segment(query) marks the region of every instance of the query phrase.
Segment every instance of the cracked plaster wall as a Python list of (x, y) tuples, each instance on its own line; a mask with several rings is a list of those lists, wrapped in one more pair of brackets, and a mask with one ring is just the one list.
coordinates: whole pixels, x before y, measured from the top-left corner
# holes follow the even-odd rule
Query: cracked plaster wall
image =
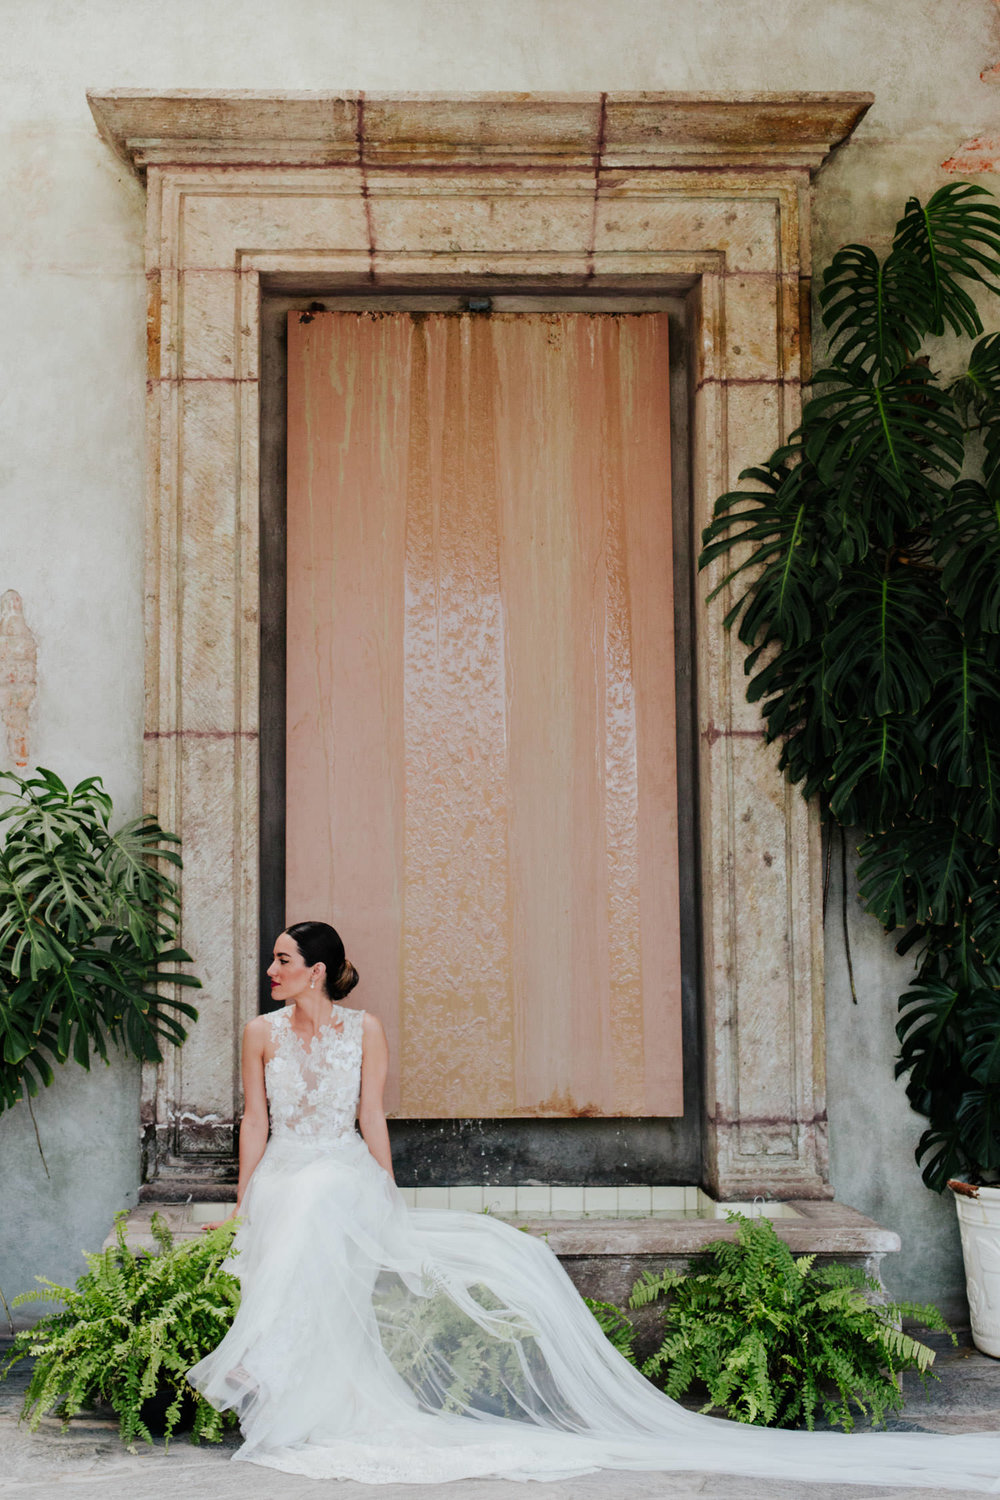
[[(877, 101), (855, 136), (822, 174), (815, 191), (814, 241), (817, 265), (846, 238), (885, 239), (907, 194), (926, 195), (946, 178), (939, 165), (952, 157), (988, 167), (997, 130), (998, 80), (979, 79), (1000, 61), (1000, 12), (986, 0), (566, 0), (286, 0), (280, 12), (262, 0), (32, 0), (1, 0), (0, 186), (6, 211), (0, 235), (0, 281), (5, 337), (0, 343), (0, 589), (20, 592), (38, 645), (38, 696), (33, 712), (32, 759), (70, 778), (102, 773), (122, 818), (138, 812), (141, 786), (144, 310), (142, 190), (98, 139), (84, 96), (87, 87), (423, 90), (873, 90)], [(894, 1008), (905, 967), (851, 903), (860, 1004), (853, 1007), (846, 986), (837, 922), (828, 937), (828, 1035), (831, 1159), (837, 1195), (902, 1233), (905, 1251), (887, 1276), (894, 1290), (958, 1306), (962, 1281), (950, 1209), (923, 1191), (910, 1155), (920, 1125), (891, 1081)], [(0, 1283), (8, 1297), (30, 1285), (34, 1272), (72, 1277), (81, 1247), (97, 1245), (117, 1208), (133, 1202), (137, 1175), (135, 1070), (119, 1062), (89, 1076), (69, 1072), (35, 1108), (53, 1179), (42, 1175), (30, 1124), (22, 1110), (0, 1120)]]

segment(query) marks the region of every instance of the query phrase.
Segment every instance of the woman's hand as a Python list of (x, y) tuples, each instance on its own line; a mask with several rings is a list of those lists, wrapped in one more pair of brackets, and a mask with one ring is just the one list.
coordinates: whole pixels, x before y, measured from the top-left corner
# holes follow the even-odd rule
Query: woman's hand
[(224, 1225), (233, 1221), (237, 1218), (239, 1211), (238, 1204), (226, 1218), (206, 1223), (201, 1226), (203, 1232), (208, 1232), (220, 1228)]

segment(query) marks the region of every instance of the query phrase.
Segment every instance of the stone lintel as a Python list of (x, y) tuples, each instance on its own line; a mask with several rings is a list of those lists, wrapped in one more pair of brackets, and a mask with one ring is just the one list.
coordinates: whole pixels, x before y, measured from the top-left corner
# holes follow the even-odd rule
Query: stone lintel
[(848, 137), (874, 101), (870, 93), (779, 93), (709, 94), (657, 92), (588, 94), (498, 93), (381, 95), (294, 91), (283, 93), (250, 90), (165, 92), (118, 90), (87, 95), (103, 139), (141, 177), (148, 165), (391, 166), (501, 167), (530, 163), (590, 168), (756, 166), (817, 170), (832, 150)]

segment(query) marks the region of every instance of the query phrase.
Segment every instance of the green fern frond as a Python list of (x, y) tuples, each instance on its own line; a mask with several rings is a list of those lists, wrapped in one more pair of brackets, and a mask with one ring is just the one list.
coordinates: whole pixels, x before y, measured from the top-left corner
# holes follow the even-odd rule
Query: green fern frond
[(632, 1359), (635, 1332), (633, 1324), (621, 1310), (613, 1304), (599, 1299), (584, 1298), (585, 1303), (593, 1314), (602, 1331), (615, 1349), (627, 1359)]
[(66, 1421), (98, 1400), (109, 1401), (118, 1415), (123, 1442), (153, 1441), (143, 1413), (143, 1403), (160, 1389), (171, 1393), (164, 1422), (167, 1441), (175, 1428), (185, 1400), (194, 1401), (194, 1437), (217, 1442), (235, 1414), (220, 1415), (186, 1384), (186, 1371), (218, 1345), (230, 1325), (239, 1301), (239, 1283), (220, 1267), (230, 1251), (233, 1224), (172, 1249), (166, 1225), (153, 1226), (161, 1251), (156, 1256), (132, 1251), (125, 1240), (124, 1215), (117, 1216), (115, 1246), (85, 1256), (87, 1269), (72, 1289), (40, 1279), (40, 1291), (21, 1295), (16, 1302), (59, 1299), (65, 1306), (17, 1335), (0, 1371), (2, 1379), (27, 1355), (35, 1360), (21, 1415), (34, 1430), (49, 1412)]
[(877, 1426), (887, 1411), (898, 1410), (901, 1398), (894, 1377), (906, 1368), (926, 1379), (934, 1352), (897, 1326), (904, 1315), (930, 1327), (947, 1328), (938, 1310), (914, 1304), (884, 1304), (872, 1300), (882, 1289), (859, 1268), (836, 1265), (817, 1268), (814, 1255), (794, 1257), (768, 1218), (750, 1219), (732, 1213), (737, 1236), (731, 1241), (716, 1241), (695, 1258), (690, 1275), (665, 1278), (647, 1273), (636, 1283), (629, 1305), (662, 1304), (662, 1340), (641, 1369), (677, 1400), (698, 1384), (705, 1386), (709, 1399), (703, 1410), (717, 1409), (736, 1420), (767, 1425), (815, 1425), (818, 1415), (849, 1431), (859, 1410)]

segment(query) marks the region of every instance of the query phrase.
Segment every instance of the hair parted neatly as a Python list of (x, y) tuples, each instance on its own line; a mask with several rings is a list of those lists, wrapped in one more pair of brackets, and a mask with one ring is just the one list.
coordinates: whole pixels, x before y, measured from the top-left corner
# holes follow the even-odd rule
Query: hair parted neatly
[(322, 962), (325, 966), (324, 990), (328, 998), (336, 1002), (346, 997), (359, 981), (358, 972), (347, 959), (343, 942), (336, 930), (329, 924), (319, 921), (304, 921), (289, 925), (284, 930), (297, 946), (305, 963), (310, 967)]

